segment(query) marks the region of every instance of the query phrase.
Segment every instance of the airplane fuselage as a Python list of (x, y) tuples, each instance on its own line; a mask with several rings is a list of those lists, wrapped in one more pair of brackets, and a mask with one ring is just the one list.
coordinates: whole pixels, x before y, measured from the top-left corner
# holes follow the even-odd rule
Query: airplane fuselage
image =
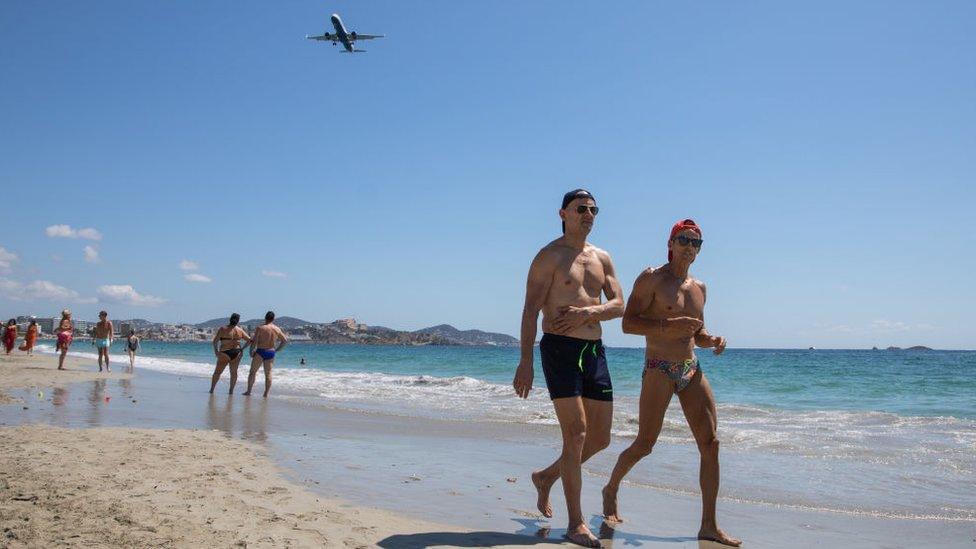
[(345, 29), (341, 20), (337, 14), (333, 14), (331, 17), (331, 21), (335, 30), (337, 40), (342, 43), (343, 46), (347, 52), (353, 52), (354, 47), (352, 43), (349, 39), (349, 35)]

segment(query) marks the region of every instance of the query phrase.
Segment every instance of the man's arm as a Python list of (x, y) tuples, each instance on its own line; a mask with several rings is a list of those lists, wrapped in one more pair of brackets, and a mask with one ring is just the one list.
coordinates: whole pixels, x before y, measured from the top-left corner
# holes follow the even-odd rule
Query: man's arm
[(554, 268), (554, 262), (545, 249), (537, 254), (531, 265), (527, 280), (525, 302), (522, 314), (520, 334), (520, 361), (516, 371), (513, 383), (517, 395), (523, 398), (527, 398), (532, 386), (534, 376), (533, 367), (533, 357), (535, 338), (537, 333), (539, 312), (544, 305), (552, 280), (552, 272)]
[(219, 329), (215, 331), (214, 336), (212, 340), (212, 344), (214, 352), (215, 355), (219, 355), (219, 345), (218, 341), (219, 341), (218, 335), (219, 333)]
[(108, 321), (108, 336), (110, 346), (111, 344), (114, 340), (114, 326), (112, 322), (113, 321)]
[[(704, 325), (703, 312), (701, 318), (703, 325), (695, 335), (694, 340), (695, 344), (701, 348), (714, 348), (714, 354), (719, 355), (724, 351), (726, 345), (726, 341), (724, 337), (710, 335), (707, 331)], [(698, 281), (703, 295), (703, 309), (706, 299), (706, 287), (704, 283)]]
[(669, 338), (690, 337), (703, 326), (701, 320), (688, 317), (664, 318), (651, 318), (643, 314), (652, 304), (656, 291), (659, 279), (654, 276), (654, 269), (648, 268), (638, 276), (623, 315), (622, 329), (625, 333), (649, 337), (660, 336)]
[(279, 338), (279, 343), (275, 350), (276, 353), (280, 352), (288, 343), (288, 340), (282, 329), (278, 328), (277, 330)]

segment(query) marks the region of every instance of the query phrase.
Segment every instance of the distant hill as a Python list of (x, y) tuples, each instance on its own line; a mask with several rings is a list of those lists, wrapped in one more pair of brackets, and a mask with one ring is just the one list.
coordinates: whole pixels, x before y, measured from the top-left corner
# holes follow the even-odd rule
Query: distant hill
[(144, 329), (152, 326), (157, 324), (153, 322), (145, 319), (129, 319), (125, 320), (118, 320), (112, 321), (116, 324), (127, 323), (131, 325), (136, 329)]
[[(472, 329), (463, 331), (446, 324), (435, 326), (414, 331), (402, 331), (380, 326), (370, 326), (358, 323), (355, 319), (341, 319), (326, 323), (318, 323), (288, 316), (275, 318), (275, 323), (283, 329), (295, 333), (304, 333), (314, 342), (338, 344), (389, 345), (435, 345), (458, 346), (489, 345), (511, 347), (518, 346), (519, 342), (516, 338), (505, 334), (487, 332)], [(193, 325), (197, 328), (214, 329), (227, 324), (228, 318), (217, 318)], [(256, 325), (263, 324), (263, 319), (252, 319), (240, 322), (241, 325)]]
[[(293, 317), (284, 316), (275, 318), (275, 324), (284, 329), (293, 329), (304, 325), (315, 324), (315, 323)], [(228, 317), (217, 318), (193, 325), (196, 327), (212, 329), (227, 325), (229, 318), (229, 314)], [(264, 318), (255, 318), (257, 319), (243, 320), (239, 323), (242, 325), (259, 325), (264, 323)]]
[(495, 333), (487, 332), (475, 329), (467, 330), (462, 331), (448, 324), (443, 324), (418, 330), (412, 333), (434, 335), (449, 341), (456, 341), (462, 345), (484, 345), (515, 346), (519, 346), (519, 340), (507, 334)]

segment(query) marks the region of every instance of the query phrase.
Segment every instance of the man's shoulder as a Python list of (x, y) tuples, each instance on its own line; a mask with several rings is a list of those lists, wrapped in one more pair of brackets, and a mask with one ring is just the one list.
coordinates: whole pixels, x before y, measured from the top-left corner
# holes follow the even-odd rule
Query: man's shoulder
[(647, 266), (638, 276), (638, 281), (656, 282), (664, 278), (665, 274), (664, 270), (660, 267)]
[(602, 260), (607, 261), (611, 260), (609, 252), (604, 249), (597, 246), (589, 242), (587, 242), (584, 249), (589, 252), (599, 257)]

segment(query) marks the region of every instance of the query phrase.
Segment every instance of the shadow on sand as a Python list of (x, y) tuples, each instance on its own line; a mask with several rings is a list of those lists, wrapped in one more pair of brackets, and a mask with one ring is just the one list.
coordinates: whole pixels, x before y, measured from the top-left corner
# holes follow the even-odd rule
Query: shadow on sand
[(475, 532), (429, 532), (389, 536), (376, 544), (385, 549), (420, 549), (435, 546), (468, 547), (485, 547), (535, 545), (549, 542), (549, 540), (508, 533), (485, 531)]
[[(540, 520), (515, 519), (523, 526), (517, 533), (509, 533), (485, 531), (473, 532), (431, 532), (390, 536), (378, 542), (377, 546), (387, 549), (420, 549), (436, 546), (471, 547), (519, 546), (566, 543), (563, 537), (566, 533), (566, 529), (552, 529)], [(620, 546), (640, 546), (646, 543), (678, 543), (697, 542), (700, 549), (708, 549), (722, 546), (708, 542), (701, 542), (695, 537), (670, 537), (636, 534), (618, 531), (611, 525), (594, 516), (590, 529), (597, 533), (605, 549), (612, 548), (615, 542)]]

